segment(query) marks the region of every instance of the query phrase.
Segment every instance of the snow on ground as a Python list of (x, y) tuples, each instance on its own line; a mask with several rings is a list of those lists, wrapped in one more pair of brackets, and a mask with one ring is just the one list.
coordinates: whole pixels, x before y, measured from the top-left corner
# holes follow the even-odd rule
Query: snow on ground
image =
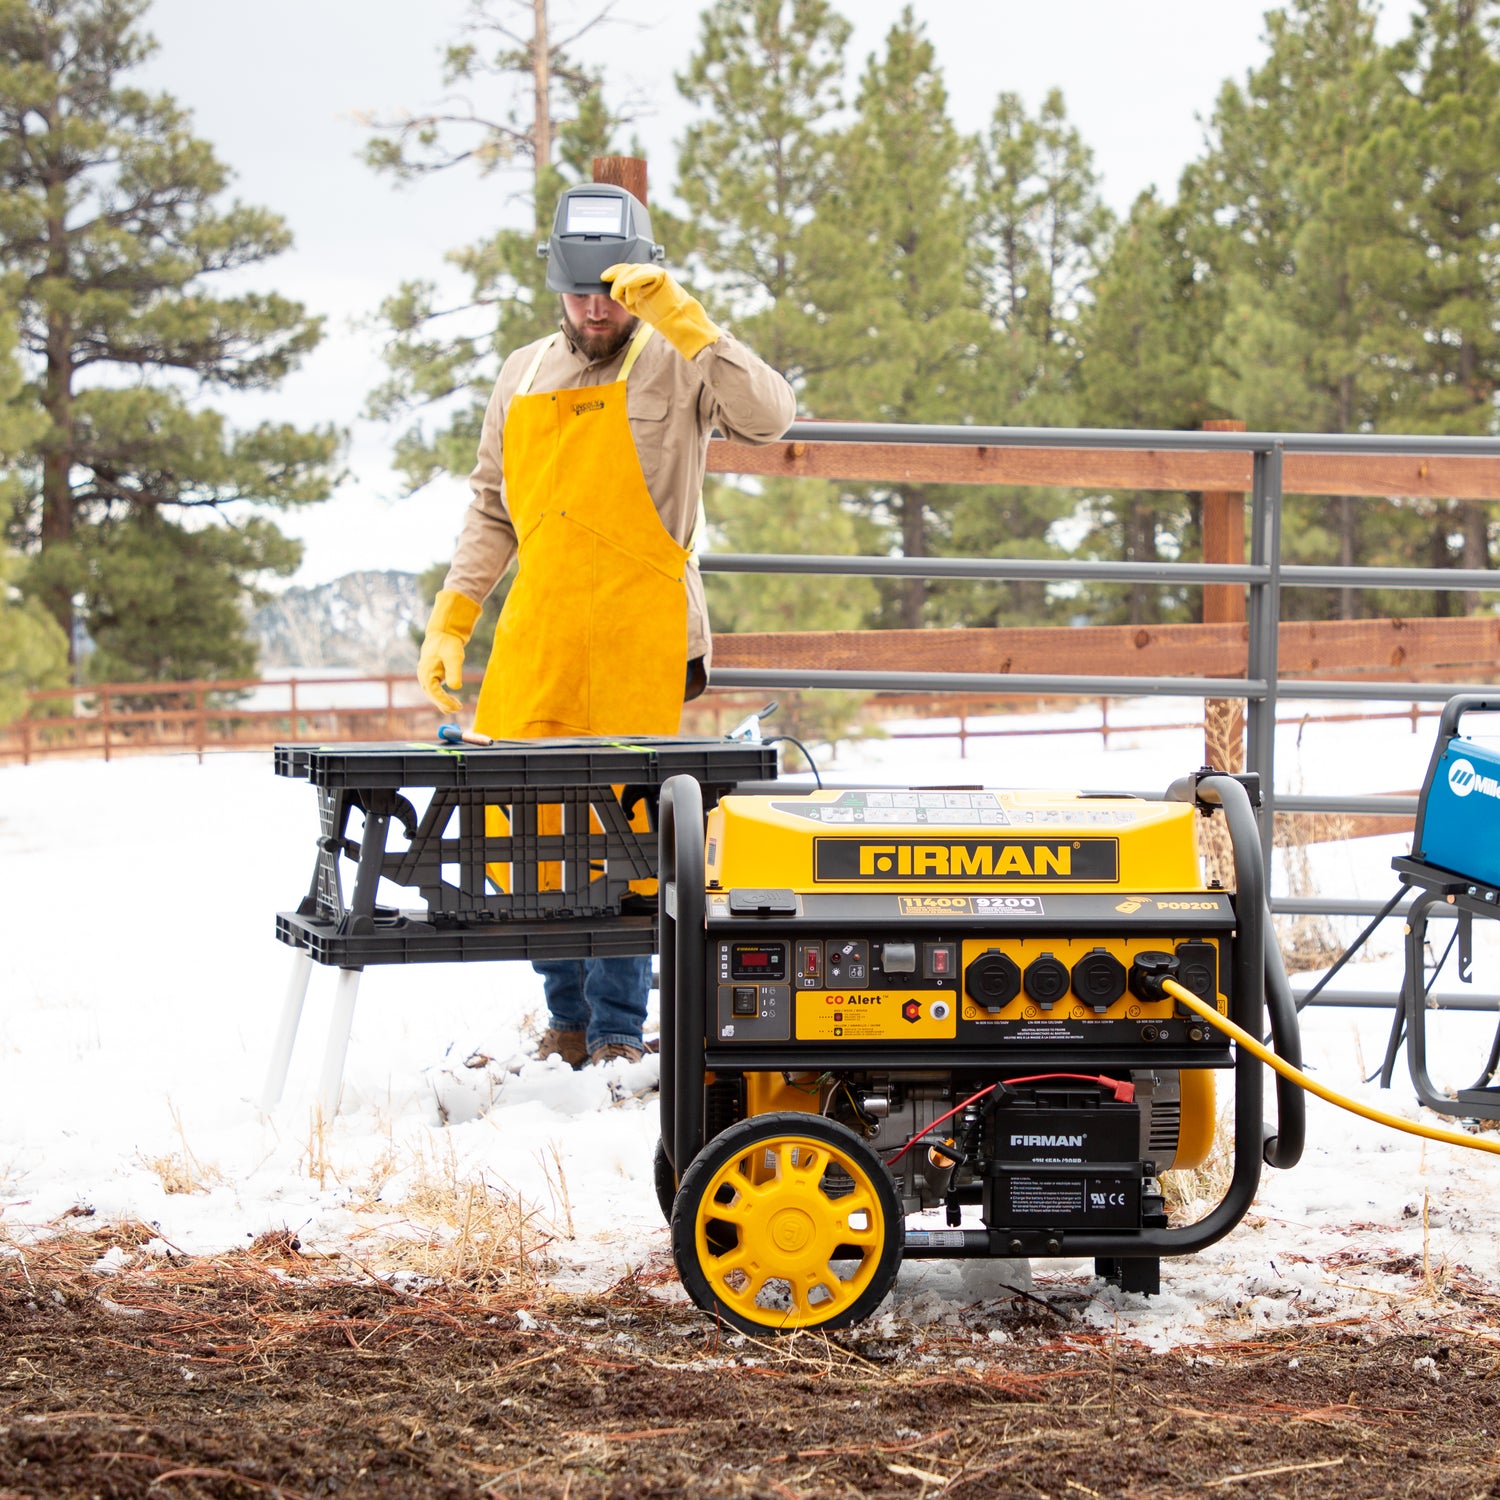
[[(314, 794), (305, 783), (275, 777), (266, 754), (46, 763), (0, 769), (0, 901), (6, 914), (0, 977), (0, 1232), (18, 1233), (87, 1211), (92, 1223), (136, 1218), (156, 1227), (167, 1246), (215, 1253), (284, 1226), (311, 1248), (352, 1248), (406, 1232), (397, 1204), (423, 1180), (507, 1188), (534, 1209), (528, 1232), (552, 1236), (553, 1280), (563, 1288), (606, 1285), (631, 1269), (669, 1263), (668, 1239), (652, 1191), (656, 1059), (581, 1072), (524, 1060), (543, 1019), (540, 984), (527, 964), (371, 968), (361, 983), (340, 1116), (322, 1123), (312, 1108), (336, 979), (315, 969), (284, 1099), (269, 1115), (257, 1103), (293, 958), (273, 937), (274, 911), (295, 906), (310, 877), (317, 829)], [(1091, 1291), (1091, 1318), (1159, 1346), (1329, 1316), (1420, 1315), (1431, 1299), (1413, 1298), (1412, 1266), (1497, 1280), (1497, 1163), (1482, 1154), (1394, 1133), (1310, 1099), (1307, 1153), (1295, 1171), (1265, 1174), (1255, 1210), (1229, 1238), (1194, 1257), (1164, 1263), (1163, 1295), (1149, 1300), (1090, 1286), (1088, 1262), (1038, 1262), (1035, 1284)], [(830, 776), (891, 784), (1159, 788), (1201, 763), (1201, 735), (1193, 730), (1129, 733), (1128, 725), (1186, 721), (1197, 704), (1147, 700), (1111, 705), (1109, 750), (1094, 733), (971, 741), (962, 760), (955, 740), (881, 738), (845, 747)], [(1284, 790), (1374, 792), (1419, 786), (1436, 725), (1400, 722), (1287, 725), (1278, 738), (1278, 783)], [(1303, 1017), (1306, 1058), (1321, 1081), (1407, 1118), (1448, 1124), (1418, 1110), (1402, 1063), (1389, 1093), (1362, 1082), (1384, 1054), (1389, 1011), (1314, 1008)], [(1026, 1281), (1027, 1267), (1010, 1263), (907, 1263), (886, 1313), (925, 1323)], [(1313, 869), (1326, 892), (1384, 898), (1396, 889), (1388, 860), (1406, 844), (1385, 837), (1314, 849)], [(1492, 1018), (1443, 1014), (1428, 1029), (1433, 1075), (1441, 1085), (1468, 1084), (1488, 1051)], [(1401, 972), (1397, 924), (1335, 983), (1395, 994)], [(1096, 707), (994, 724), (1001, 728), (1097, 725)], [(1478, 931), (1478, 981), (1493, 984), (1494, 935)]]

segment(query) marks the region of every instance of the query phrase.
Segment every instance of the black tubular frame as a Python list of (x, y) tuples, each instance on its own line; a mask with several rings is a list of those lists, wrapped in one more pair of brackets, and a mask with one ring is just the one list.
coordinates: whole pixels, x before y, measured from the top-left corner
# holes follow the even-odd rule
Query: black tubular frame
[[(660, 1107), (661, 1137), (675, 1175), (679, 1178), (703, 1144), (703, 1088), (705, 961), (705, 883), (704, 806), (701, 788), (695, 778), (681, 773), (662, 784), (658, 809), (660, 903), (659, 912)], [(684, 1007), (677, 1004), (679, 993), (692, 998)]]

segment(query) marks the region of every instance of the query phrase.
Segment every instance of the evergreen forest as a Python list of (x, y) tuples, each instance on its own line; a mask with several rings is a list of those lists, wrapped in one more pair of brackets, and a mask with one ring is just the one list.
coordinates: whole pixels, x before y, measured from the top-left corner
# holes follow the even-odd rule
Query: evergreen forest
[[(721, 322), (793, 380), (804, 417), (906, 423), (1190, 429), (1231, 417), (1256, 430), (1494, 435), (1500, 371), (1500, 0), (1419, 0), (1405, 35), (1383, 43), (1372, 0), (1291, 0), (1266, 14), (1262, 48), (1222, 90), (1172, 197), (1150, 191), (1116, 215), (1061, 93), (998, 92), (983, 130), (967, 135), (952, 119), (941, 57), (910, 6), (869, 56), (852, 55), (849, 20), (833, 0), (709, 0), (674, 86), (692, 113), (672, 163), (652, 162), (652, 219), (680, 278)], [(274, 207), (241, 203), (231, 172), (177, 101), (135, 80), (151, 49), (149, 0), (0, 0), (0, 722), (26, 689), (70, 680), (149, 681), (253, 675), (245, 609), (299, 562), (277, 514), (327, 500), (341, 479), (342, 435), (329, 424), (234, 426), (215, 397), (278, 385), (325, 335), (319, 311), (228, 274), (251, 266), (270, 289), (291, 231)], [(413, 98), (435, 83), (475, 103), (465, 116), (402, 112), (367, 123), (361, 166), (396, 185), (431, 172), (517, 177), (533, 206), (474, 243), (434, 249), (433, 277), (392, 288), (379, 311), (387, 357), (368, 397), (368, 416), (388, 426), (393, 465), (409, 487), (471, 470), (484, 406), (504, 354), (556, 325), (537, 252), (559, 188), (588, 178), (593, 158), (633, 149), (622, 82), (577, 60), (577, 40), (608, 7), (562, 35), (545, 0), (480, 0), (436, 66), (413, 59)], [(721, 551), (1152, 560), (1201, 555), (1199, 496), (950, 485), (709, 481), (709, 545)], [(1050, 589), (1044, 586), (718, 576), (708, 582), (720, 631), (1193, 620), (1199, 590)], [(1485, 568), (1496, 541), (1496, 519), (1484, 501), (1363, 502), (1288, 497), (1283, 552), (1289, 561)], [(1485, 595), (1301, 590), (1284, 604), (1311, 617), (1430, 615), (1490, 608)]]

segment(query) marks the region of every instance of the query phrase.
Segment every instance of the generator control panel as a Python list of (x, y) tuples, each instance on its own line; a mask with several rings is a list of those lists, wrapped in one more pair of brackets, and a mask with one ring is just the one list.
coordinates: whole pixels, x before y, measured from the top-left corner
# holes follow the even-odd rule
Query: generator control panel
[(1142, 955), (1165, 953), (1176, 957), (1180, 981), (1226, 1014), (1229, 935), (1151, 926), (1133, 934), (967, 933), (954, 929), (881, 936), (846, 930), (808, 935), (795, 931), (744, 939), (714, 931), (710, 940), (714, 1001), (707, 1042), (739, 1049), (759, 1043), (891, 1046), (945, 1041), (978, 1048), (1077, 1049), (1124, 1047), (1150, 1053), (1186, 1051), (1199, 1066), (1224, 1049), (1220, 1033), (1173, 1002), (1133, 994), (1128, 977)]
[(789, 1047), (811, 1067), (839, 1065), (856, 1052), (868, 1063), (919, 1042), (923, 1055), (1003, 1057), (1021, 1048), (1030, 1057), (1131, 1056), (1165, 1066), (1218, 1066), (1229, 1060), (1222, 1033), (1130, 976), (1164, 953), (1183, 983), (1227, 1014), (1236, 916), (1229, 893), (1202, 886), (1194, 846), (1193, 807), (1128, 798), (1016, 792), (814, 793), (802, 799), (726, 797), (708, 821), (707, 974), (713, 976), (704, 1038), (724, 1066), (751, 1066), (755, 1048)]

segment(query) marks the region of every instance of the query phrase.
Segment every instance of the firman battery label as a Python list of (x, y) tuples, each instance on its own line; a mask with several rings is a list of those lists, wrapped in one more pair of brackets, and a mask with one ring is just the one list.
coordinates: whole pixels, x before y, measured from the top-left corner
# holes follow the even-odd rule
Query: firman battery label
[(814, 838), (814, 879), (821, 882), (958, 881), (1001, 881), (1114, 883), (1119, 879), (1119, 842), (1116, 838), (1046, 839), (887, 840), (844, 838)]

